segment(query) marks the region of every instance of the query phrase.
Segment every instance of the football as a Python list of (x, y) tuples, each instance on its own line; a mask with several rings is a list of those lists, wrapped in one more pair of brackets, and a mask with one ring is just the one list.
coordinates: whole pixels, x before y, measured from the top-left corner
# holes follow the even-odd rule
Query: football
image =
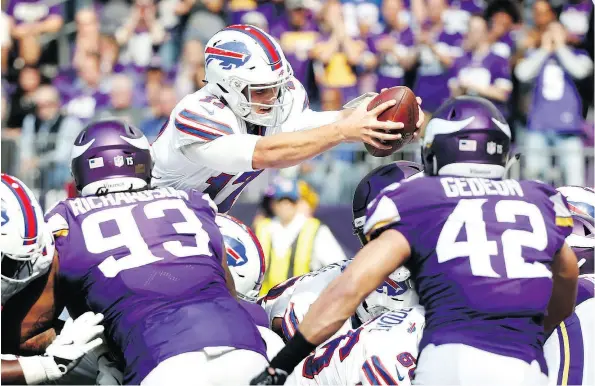
[(418, 106), (415, 95), (409, 87), (401, 86), (397, 86), (385, 90), (375, 97), (367, 107), (368, 111), (383, 103), (392, 99), (398, 101), (395, 105), (381, 113), (378, 117), (378, 121), (385, 121), (402, 122), (406, 126), (400, 131), (394, 131), (394, 133), (400, 132), (403, 135), (401, 139), (393, 141), (382, 141), (383, 144), (391, 145), (391, 148), (387, 150), (378, 149), (367, 143), (365, 143), (366, 150), (372, 155), (376, 157), (384, 157), (389, 155), (400, 149), (412, 140), (414, 132), (417, 130), (416, 125), (419, 118)]

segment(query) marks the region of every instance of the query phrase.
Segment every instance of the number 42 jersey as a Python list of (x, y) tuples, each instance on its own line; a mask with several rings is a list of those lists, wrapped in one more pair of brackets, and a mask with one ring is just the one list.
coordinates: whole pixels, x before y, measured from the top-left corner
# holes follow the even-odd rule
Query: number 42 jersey
[(544, 342), (542, 321), (552, 292), (552, 278), (551, 267), (554, 256), (572, 230), (572, 219), (563, 196), (548, 185), (534, 181), (497, 180), (445, 177), (425, 177), (389, 186), (374, 200), (368, 209), (365, 231), (373, 239), (386, 229), (396, 229), (407, 239), (411, 247), (411, 256), (407, 264), (417, 288), (420, 300), (426, 311), (426, 326), (420, 346), (420, 353), (427, 344), (439, 345), (451, 343), (467, 345), (496, 354), (520, 359), (529, 363), (536, 359), (545, 370), (542, 346)]
[(234, 299), (227, 288), (222, 262), (226, 255), (223, 249), (223, 238), (215, 222), (215, 206), (206, 195), (195, 190), (182, 191), (171, 188), (134, 192), (114, 193), (99, 197), (89, 196), (62, 201), (46, 215), (46, 220), (56, 236), (56, 248), (59, 260), (58, 289), (67, 293), (69, 311), (75, 314), (89, 309), (105, 316), (104, 323), (107, 338), (126, 365), (125, 384), (139, 384), (149, 372), (165, 359), (181, 353), (199, 351), (206, 347), (226, 346), (255, 351), (265, 355), (265, 349), (259, 333), (246, 310)]

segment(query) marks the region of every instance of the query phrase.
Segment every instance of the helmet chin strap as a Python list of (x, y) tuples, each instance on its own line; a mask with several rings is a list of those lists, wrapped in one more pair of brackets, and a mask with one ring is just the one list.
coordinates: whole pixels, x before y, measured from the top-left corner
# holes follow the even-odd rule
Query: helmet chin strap
[(521, 155), (521, 153), (517, 153), (512, 156), (507, 162), (504, 169), (503, 178), (507, 177), (509, 171), (512, 166), (519, 162)]

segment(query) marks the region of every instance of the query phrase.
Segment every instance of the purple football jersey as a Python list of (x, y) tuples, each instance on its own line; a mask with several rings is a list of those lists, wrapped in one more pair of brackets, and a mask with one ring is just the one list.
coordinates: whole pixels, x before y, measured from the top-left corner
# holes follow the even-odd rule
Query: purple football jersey
[(231, 295), (226, 287), (225, 274), (221, 264), (226, 255), (223, 248), (223, 238), (215, 222), (215, 211), (199, 191), (177, 191), (173, 187), (130, 193), (116, 193), (98, 197), (85, 197), (65, 200), (50, 211), (46, 218), (57, 233), (56, 248), (59, 258), (59, 285), (86, 303), (73, 305), (79, 313), (85, 308), (105, 315), (106, 335), (126, 365), (124, 382), (138, 385), (150, 371), (166, 359), (182, 353), (198, 351), (206, 347), (226, 346), (255, 351), (265, 355), (265, 348), (251, 316)]
[[(541, 69), (534, 86), (531, 106), (528, 118), (528, 130), (552, 130), (572, 134), (581, 134), (583, 131), (582, 102), (574, 82), (570, 75), (566, 72), (555, 54), (551, 54)], [(585, 51), (571, 48), (576, 55), (588, 55)]]
[[(405, 71), (394, 56), (400, 56), (407, 55), (413, 50), (415, 45), (414, 36), (412, 30), (408, 27), (401, 31), (393, 30), (388, 30), (381, 34), (371, 37), (368, 45), (373, 53), (377, 55), (379, 62), (377, 72), (377, 82), (376, 89), (388, 88), (396, 86), (404, 85), (404, 79)], [(394, 39), (395, 43), (393, 51), (389, 53), (380, 51), (379, 47), (382, 42), (390, 41), (390, 39)]]
[(421, 303), (426, 308), (426, 326), (420, 346), (420, 351), (428, 344), (460, 343), (490, 352), (531, 362), (536, 359), (546, 370), (542, 347), (544, 338), (542, 321), (552, 291), (551, 266), (553, 257), (572, 230), (572, 219), (564, 197), (550, 186), (534, 181), (496, 180), (453, 177), (423, 177), (392, 186), (379, 195), (368, 209), (365, 232), (373, 238), (388, 229), (398, 230), (408, 241), (411, 247), (411, 257), (406, 265), (412, 272)]
[[(481, 55), (469, 53), (457, 59), (453, 65), (451, 70), (453, 78), (483, 87), (494, 85), (505, 87), (510, 90), (512, 90), (511, 72), (508, 60), (494, 53), (490, 52), (484, 55)], [(491, 100), (505, 116), (507, 116), (506, 105), (501, 102)], [(468, 91), (467, 95), (475, 95)]]
[[(449, 68), (445, 68), (429, 47), (423, 45), (419, 47), (420, 53), (420, 64), (417, 71), (417, 77), (414, 88), (414, 93), (423, 99), (423, 109), (432, 113), (449, 97), (450, 92), (447, 85), (449, 74)], [(456, 58), (462, 56), (464, 52), (461, 47), (462, 41), (462, 35), (458, 33), (448, 33), (442, 30), (437, 36), (435, 40), (437, 50), (444, 55), (448, 55)]]

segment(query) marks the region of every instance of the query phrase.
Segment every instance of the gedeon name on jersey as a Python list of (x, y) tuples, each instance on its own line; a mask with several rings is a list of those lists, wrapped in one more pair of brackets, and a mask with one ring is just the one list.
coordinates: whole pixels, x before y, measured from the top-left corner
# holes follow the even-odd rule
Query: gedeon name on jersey
[(491, 180), (480, 178), (445, 177), (440, 179), (442, 186), (447, 197), (483, 196), (499, 195), (502, 196), (514, 196), (523, 197), (524, 195), (522, 188), (518, 181), (512, 180)]
[(116, 206), (124, 204), (134, 204), (140, 202), (145, 202), (165, 198), (183, 198), (188, 200), (188, 196), (187, 192), (168, 187), (159, 189), (133, 192), (121, 192), (100, 196), (91, 196), (75, 198), (67, 201), (69, 204), (75, 216), (83, 215), (91, 210), (112, 206)]

